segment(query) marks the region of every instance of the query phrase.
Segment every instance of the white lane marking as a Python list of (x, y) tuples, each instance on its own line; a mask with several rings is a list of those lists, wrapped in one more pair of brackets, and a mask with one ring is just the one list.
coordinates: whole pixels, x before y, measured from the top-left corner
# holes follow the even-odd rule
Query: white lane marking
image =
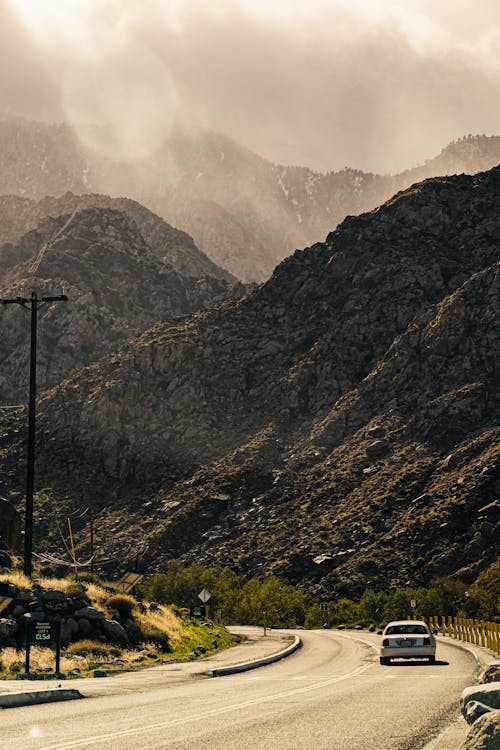
[(398, 679), (399, 677), (403, 677), (406, 679), (415, 679), (419, 680), (428, 679), (440, 679), (441, 675), (432, 674), (426, 675), (428, 674), (402, 673), (397, 674), (386, 674), (384, 679)]
[(374, 662), (359, 667), (351, 673), (331, 678), (319, 684), (310, 685), (257, 698), (202, 712), (188, 717), (154, 723), (108, 733), (52, 744), (39, 748), (39, 750), (67, 750), (71, 748), (86, 747), (123, 737), (141, 734), (149, 730), (167, 728), (202, 720), (244, 708), (312, 691), (349, 679), (360, 674), (373, 666)]

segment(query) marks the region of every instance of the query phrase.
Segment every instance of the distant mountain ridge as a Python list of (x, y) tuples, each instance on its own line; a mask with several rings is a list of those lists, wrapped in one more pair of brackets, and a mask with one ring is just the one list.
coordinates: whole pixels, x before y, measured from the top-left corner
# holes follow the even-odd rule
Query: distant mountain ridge
[(90, 193), (79, 195), (68, 192), (58, 198), (48, 196), (38, 201), (13, 195), (0, 196), (0, 245), (7, 243), (15, 243), (25, 234), (36, 227), (41, 220), (93, 207), (114, 209), (128, 214), (134, 220), (153, 253), (183, 275), (195, 278), (210, 276), (236, 283), (236, 278), (218, 266), (199, 250), (189, 235), (175, 228), (137, 202), (127, 198), (112, 198), (108, 196)]
[[(364, 589), (427, 583), (439, 575), (456, 575), (469, 582), (498, 559), (498, 495), (500, 491), (499, 375), (500, 335), (499, 327), (500, 167), (484, 173), (431, 179), (412, 186), (369, 213), (347, 218), (327, 238), (281, 262), (269, 281), (244, 297), (178, 320), (154, 325), (137, 338), (128, 340), (115, 354), (75, 374), (43, 397), (40, 407), (41, 447), (38, 484), (59, 514), (73, 513), (83, 497), (93, 504), (98, 522), (98, 556), (107, 556), (112, 547), (117, 569), (129, 567), (139, 538), (146, 545), (141, 564), (156, 571), (170, 558), (224, 565), (255, 575), (277, 574), (320, 595), (356, 594)], [(23, 489), (14, 472), (23, 464), (24, 447), (19, 420), (0, 412), (0, 493), (18, 504)], [(39, 504), (36, 544), (56, 550), (58, 541)], [(77, 530), (78, 545), (88, 553), (88, 531), (84, 518)]]
[[(15, 198), (0, 199), (0, 215), (10, 215), (11, 206), (22, 208), (16, 215), (17, 226), (3, 224), (3, 235), (14, 237), (24, 228), (40, 220), (36, 227), (22, 236), (17, 242), (0, 245), (1, 293), (3, 297), (29, 296), (34, 288), (40, 296), (58, 294), (64, 290), (70, 298), (68, 304), (42, 307), (40, 313), (38, 343), (38, 390), (42, 391), (57, 384), (73, 370), (91, 364), (102, 356), (110, 354), (127, 339), (161, 320), (171, 320), (218, 303), (229, 296), (241, 296), (245, 288), (205, 258), (188, 236), (173, 229), (142, 207), (131, 201), (110, 199), (104, 196), (77, 196), (67, 194), (58, 200), (50, 199), (37, 203)], [(0, 403), (24, 403), (28, 393), (29, 322), (16, 304), (2, 308), (0, 351), (3, 365), (0, 377)], [(70, 208), (71, 213), (59, 213)], [(44, 213), (55, 214), (40, 218)]]
[(2, 121), (0, 125), (0, 194), (13, 194), (38, 199), (70, 191), (74, 193), (96, 192), (114, 196), (127, 195), (189, 233), (213, 262), (244, 281), (262, 281), (268, 278), (275, 266), (296, 248), (323, 240), (327, 233), (347, 216), (371, 210), (397, 192), (424, 178), (462, 172), (472, 173), (491, 168), (500, 162), (500, 136), (471, 136), (448, 145), (439, 155), (422, 166), (394, 176), (369, 174), (350, 169), (322, 174), (306, 168), (275, 165), (223, 136), (209, 132), (192, 135), (177, 132), (148, 160), (120, 164), (83, 150), (68, 127), (23, 121)]

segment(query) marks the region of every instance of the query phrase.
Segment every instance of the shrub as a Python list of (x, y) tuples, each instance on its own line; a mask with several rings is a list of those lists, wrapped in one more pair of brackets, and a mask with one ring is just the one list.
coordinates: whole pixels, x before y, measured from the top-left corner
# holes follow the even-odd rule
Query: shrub
[(88, 639), (77, 641), (68, 645), (67, 652), (73, 655), (86, 656), (90, 656), (94, 657), (99, 656), (109, 656), (116, 647), (113, 647), (108, 644), (97, 641)]
[(143, 637), (146, 642), (151, 642), (158, 646), (163, 653), (170, 653), (172, 650), (167, 633), (159, 629), (152, 626), (142, 628), (142, 633)]
[(89, 599), (84, 587), (77, 583), (68, 585), (65, 591), (67, 596), (77, 598), (83, 599), (89, 602)]
[(136, 600), (131, 596), (124, 594), (114, 594), (106, 600), (106, 607), (117, 610), (121, 619), (125, 620), (130, 616), (133, 610), (137, 605)]

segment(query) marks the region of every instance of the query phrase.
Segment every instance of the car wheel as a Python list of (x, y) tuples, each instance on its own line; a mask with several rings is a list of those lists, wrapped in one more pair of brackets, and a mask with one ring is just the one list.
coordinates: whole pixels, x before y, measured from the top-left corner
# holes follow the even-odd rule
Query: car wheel
[(429, 655), (428, 660), (430, 664), (434, 664), (435, 662), (435, 656), (430, 656)]
[(390, 662), (390, 658), (388, 657), (380, 657), (380, 664), (383, 665), (388, 665)]

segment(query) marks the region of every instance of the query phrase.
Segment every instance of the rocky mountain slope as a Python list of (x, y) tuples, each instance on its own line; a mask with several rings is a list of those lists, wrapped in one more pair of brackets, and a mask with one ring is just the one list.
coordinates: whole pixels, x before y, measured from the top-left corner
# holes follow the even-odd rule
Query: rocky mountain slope
[(488, 169), (500, 163), (500, 137), (471, 136), (451, 144), (424, 165), (395, 176), (370, 174), (347, 168), (338, 172), (318, 173), (306, 168), (275, 165), (227, 138), (211, 132), (192, 134), (177, 132), (148, 160), (119, 164), (83, 150), (68, 128), (24, 121), (0, 121), (0, 195), (12, 194), (39, 200), (48, 195), (60, 195), (69, 190), (78, 193), (92, 192), (129, 196), (189, 233), (198, 245), (214, 262), (242, 280), (265, 281), (276, 265), (296, 248), (319, 241), (345, 217), (372, 209), (398, 191), (426, 177), (464, 172), (471, 173)]
[[(64, 290), (70, 298), (69, 303), (40, 307), (38, 346), (38, 388), (43, 390), (60, 382), (73, 370), (89, 364), (112, 351), (127, 338), (140, 332), (159, 320), (169, 320), (210, 306), (233, 294), (241, 294), (244, 289), (202, 255), (190, 238), (174, 230), (142, 207), (130, 201), (114, 201), (96, 196), (81, 199), (70, 194), (57, 201), (48, 199), (39, 203), (20, 202), (25, 211), (17, 213), (19, 227), (28, 225), (44, 212), (52, 213), (14, 244), (6, 243), (0, 247), (1, 292), (3, 297), (30, 296), (33, 289), (41, 296), (59, 294)], [(29, 319), (17, 304), (2, 307), (0, 351), (3, 365), (0, 377), (0, 403), (21, 403), (27, 400), (29, 365)], [(125, 210), (102, 207), (79, 208), (83, 203), (124, 206)], [(198, 279), (174, 269), (169, 262), (172, 258), (180, 269), (194, 269)], [(10, 198), (1, 205), (19, 205), (19, 199)], [(69, 207), (72, 213), (60, 214), (60, 210)], [(16, 230), (11, 226), (10, 237), (16, 237)], [(203, 274), (213, 268), (213, 275)]]
[[(58, 547), (47, 511), (63, 517), (83, 504), (92, 504), (98, 519), (99, 556), (113, 559), (114, 567), (129, 566), (140, 541), (146, 545), (141, 563), (151, 571), (173, 557), (226, 565), (255, 574), (276, 573), (317, 592), (356, 593), (365, 588), (427, 582), (437, 575), (456, 574), (470, 581), (497, 558), (499, 470), (498, 399), (499, 332), (497, 327), (500, 168), (472, 177), (463, 175), (424, 181), (399, 194), (375, 211), (345, 220), (325, 241), (295, 254), (276, 269), (271, 279), (246, 297), (168, 324), (158, 324), (122, 347), (116, 355), (82, 371), (45, 396), (40, 405), (40, 434), (44, 436), (39, 467), (38, 545)], [(23, 447), (19, 420), (2, 417), (0, 435), (1, 492), (13, 502), (20, 501)], [(80, 547), (88, 552), (88, 529), (81, 518), (76, 536)]]
[(28, 232), (35, 229), (42, 220), (51, 217), (56, 217), (90, 208), (111, 209), (125, 213), (134, 221), (152, 253), (184, 276), (198, 278), (209, 276), (236, 283), (236, 278), (218, 266), (202, 253), (188, 234), (175, 228), (137, 202), (126, 198), (114, 198), (104, 195), (90, 193), (79, 195), (68, 192), (57, 198), (48, 196), (38, 201), (13, 195), (0, 195), (0, 246), (7, 243), (15, 244)]

